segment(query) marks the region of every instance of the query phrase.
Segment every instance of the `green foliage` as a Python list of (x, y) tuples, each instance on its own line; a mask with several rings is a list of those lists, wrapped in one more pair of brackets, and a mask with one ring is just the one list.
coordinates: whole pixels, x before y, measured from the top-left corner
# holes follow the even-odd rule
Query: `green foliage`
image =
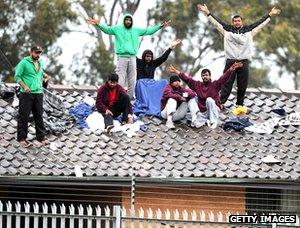
[(280, 67), (282, 75), (285, 72), (292, 75), (294, 80), (295, 86), (296, 89), (300, 89), (300, 31), (300, 21), (299, 17), (300, 7), (300, 1), (292, 0), (294, 1), (285, 1), (279, 0), (278, 4), (282, 11), (281, 15), (277, 18), (272, 18), (271, 25), (264, 34), (260, 34), (261, 42), (258, 43), (259, 50), (274, 57), (276, 65)]
[(55, 82), (61, 82), (65, 76), (62, 70), (62, 65), (58, 63), (57, 58), (61, 53), (61, 49), (54, 44), (60, 36), (67, 30), (67, 21), (76, 21), (76, 15), (71, 9), (69, 1), (65, 0), (57, 0), (49, 1), (45, 0), (21, 1), (16, 1), (2, 0), (0, 4), (1, 15), (0, 18), (0, 31), (1, 37), (0, 48), (2, 52), (0, 58), (0, 75), (6, 79), (6, 81), (13, 81), (13, 70), (5, 59), (5, 56), (14, 68), (24, 56), (28, 55), (28, 51), (33, 44), (40, 44), (44, 49), (44, 58), (48, 59), (50, 65), (46, 70), (54, 79)]
[(261, 87), (270, 88), (273, 86), (271, 82), (269, 80), (267, 76), (267, 74), (269, 70), (268, 68), (256, 68), (250, 67), (250, 71), (249, 82), (248, 87), (255, 88)]
[(90, 57), (88, 57), (88, 61), (92, 68), (89, 73), (92, 76), (85, 79), (85, 83), (90, 84), (98, 84), (103, 81), (103, 80), (108, 74), (113, 72), (115, 67), (114, 68), (113, 59), (113, 54), (106, 50), (104, 43), (99, 42), (96, 48), (92, 53)]

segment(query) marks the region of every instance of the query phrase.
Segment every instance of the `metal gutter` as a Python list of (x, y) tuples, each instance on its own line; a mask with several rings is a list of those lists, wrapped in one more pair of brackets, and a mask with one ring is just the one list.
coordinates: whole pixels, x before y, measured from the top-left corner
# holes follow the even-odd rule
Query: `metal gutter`
[[(200, 186), (207, 185), (205, 186), (234, 187), (241, 187), (272, 188), (284, 188), (291, 189), (300, 190), (300, 180), (262, 179), (253, 179), (245, 178), (241, 179), (235, 178), (230, 179), (228, 178), (172, 178), (160, 177), (156, 178), (144, 177), (136, 177), (135, 180), (137, 185), (144, 185), (148, 186), (155, 185), (165, 185), (182, 186), (186, 187), (191, 186)], [(126, 186), (130, 186), (131, 181), (132, 177), (113, 177), (109, 176), (99, 177), (90, 177), (60, 176), (0, 176), (0, 183), (3, 182), (14, 184), (26, 184), (30, 185), (34, 184), (43, 185), (87, 185), (94, 186), (101, 185)]]

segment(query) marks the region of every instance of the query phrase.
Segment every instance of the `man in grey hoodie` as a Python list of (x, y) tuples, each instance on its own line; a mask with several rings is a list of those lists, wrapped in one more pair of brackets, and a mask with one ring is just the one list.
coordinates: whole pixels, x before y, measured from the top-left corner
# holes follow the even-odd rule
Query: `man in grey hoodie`
[(210, 22), (214, 24), (218, 30), (224, 37), (224, 46), (226, 62), (224, 72), (235, 62), (243, 62), (243, 67), (237, 70), (235, 74), (225, 83), (221, 90), (221, 102), (224, 104), (227, 100), (231, 92), (235, 78), (237, 78), (237, 99), (236, 104), (238, 109), (240, 105), (246, 113), (246, 107), (243, 107), (245, 93), (248, 85), (249, 71), (249, 62), (252, 56), (253, 42), (253, 36), (257, 34), (261, 29), (264, 26), (270, 21), (271, 17), (276, 16), (280, 14), (280, 10), (275, 7), (273, 7), (269, 13), (264, 16), (258, 21), (252, 24), (248, 25), (243, 25), (243, 18), (239, 15), (235, 15), (232, 19), (232, 24), (227, 24), (222, 21), (210, 12), (208, 8), (204, 3), (204, 5), (198, 4), (197, 6), (199, 11), (203, 12), (208, 18)]

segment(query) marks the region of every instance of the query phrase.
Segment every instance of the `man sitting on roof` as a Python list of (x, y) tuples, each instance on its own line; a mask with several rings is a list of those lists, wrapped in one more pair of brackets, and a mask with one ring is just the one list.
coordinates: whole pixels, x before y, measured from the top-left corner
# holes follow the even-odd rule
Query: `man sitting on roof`
[(171, 129), (175, 128), (173, 121), (177, 121), (185, 117), (189, 108), (192, 116), (192, 123), (194, 123), (196, 119), (199, 109), (196, 102), (195, 97), (196, 96), (195, 92), (190, 89), (183, 88), (180, 84), (180, 78), (176, 75), (170, 75), (170, 82), (165, 88), (161, 100), (161, 116), (165, 119), (167, 119), (166, 126)]
[(203, 82), (197, 81), (190, 76), (178, 70), (173, 66), (168, 67), (168, 71), (177, 75), (194, 91), (195, 91), (198, 97), (198, 105), (202, 115), (197, 115), (197, 124), (202, 123), (203, 126), (206, 122), (208, 126), (212, 128), (216, 128), (218, 123), (219, 116), (219, 112), (222, 106), (221, 104), (220, 95), (221, 86), (229, 80), (231, 76), (235, 71), (238, 68), (242, 67), (244, 65), (240, 62), (231, 65), (229, 69), (217, 80), (213, 81), (211, 79), (211, 74), (210, 70), (206, 69), (202, 69), (201, 75)]
[(99, 88), (97, 92), (96, 105), (97, 111), (103, 114), (106, 129), (109, 130), (113, 127), (113, 118), (118, 116), (122, 114), (122, 124), (128, 123), (129, 124), (133, 123), (132, 109), (129, 96), (126, 92), (124, 88), (120, 85), (118, 83), (119, 78), (117, 74), (113, 73), (108, 76), (106, 83)]

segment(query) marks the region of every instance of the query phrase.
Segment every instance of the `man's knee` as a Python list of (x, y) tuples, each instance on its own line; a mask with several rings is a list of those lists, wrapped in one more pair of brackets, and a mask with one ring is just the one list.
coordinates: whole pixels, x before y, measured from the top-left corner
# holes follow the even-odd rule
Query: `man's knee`
[(128, 94), (124, 94), (123, 99), (124, 102), (130, 102), (130, 96)]
[(167, 104), (174, 104), (172, 105), (177, 104), (177, 101), (175, 99), (171, 98), (169, 98), (167, 102)]
[(206, 99), (206, 104), (215, 104), (215, 100), (213, 98), (209, 97)]

